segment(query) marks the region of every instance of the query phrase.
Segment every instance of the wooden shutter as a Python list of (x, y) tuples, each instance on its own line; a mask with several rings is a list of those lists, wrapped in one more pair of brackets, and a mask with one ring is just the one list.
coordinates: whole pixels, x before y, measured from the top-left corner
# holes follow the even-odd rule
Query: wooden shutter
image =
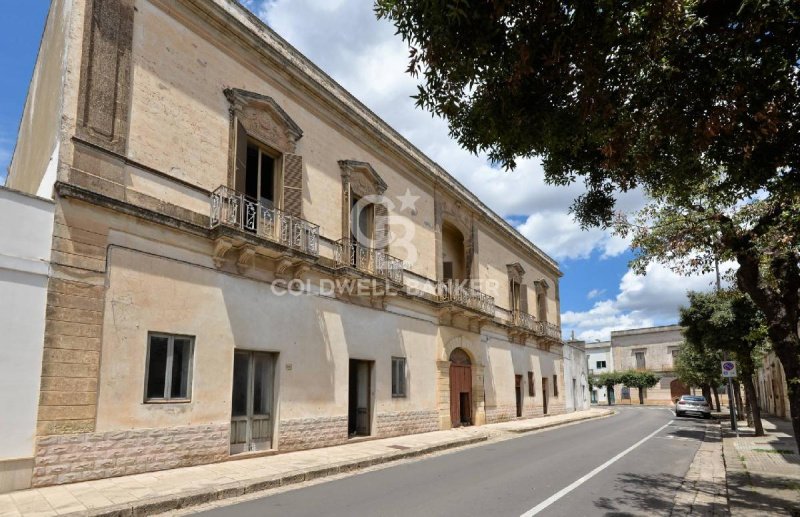
[(292, 216), (298, 217), (302, 217), (302, 194), (303, 166), (302, 157), (294, 154), (287, 153), (283, 155), (283, 211)]
[(528, 289), (526, 284), (521, 284), (519, 289), (519, 310), (523, 313), (528, 313)]
[(240, 193), (244, 193), (246, 189), (247, 140), (247, 133), (243, 125), (237, 121), (235, 144), (235, 168), (234, 189)]
[(382, 203), (377, 203), (373, 205), (374, 209), (374, 221), (375, 223), (374, 232), (375, 248), (384, 249), (388, 248), (388, 208)]

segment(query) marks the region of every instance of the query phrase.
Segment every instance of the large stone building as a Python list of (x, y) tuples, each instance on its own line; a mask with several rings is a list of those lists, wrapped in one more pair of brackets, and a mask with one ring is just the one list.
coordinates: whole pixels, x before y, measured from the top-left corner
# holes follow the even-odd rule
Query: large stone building
[[(646, 389), (644, 395), (646, 404), (659, 404), (668, 405), (673, 403), (675, 398), (689, 393), (689, 388), (678, 380), (674, 371), (676, 358), (683, 340), (682, 328), (677, 325), (615, 331), (611, 331), (611, 351), (614, 371), (620, 372), (630, 370), (649, 370), (661, 377), (656, 387)], [(617, 403), (638, 403), (638, 390), (634, 388), (629, 390), (619, 385), (615, 393)]]
[[(358, 436), (380, 437), (565, 412), (568, 391), (571, 407), (585, 406), (583, 371), (573, 367), (566, 385), (560, 322), (558, 265), (297, 51), (234, 0), (53, 0), (8, 177), (7, 186), (29, 193), (52, 193), (55, 210), (32, 484), (40, 486), (218, 461), (232, 456), (333, 445)], [(569, 358), (585, 365), (580, 349)]]

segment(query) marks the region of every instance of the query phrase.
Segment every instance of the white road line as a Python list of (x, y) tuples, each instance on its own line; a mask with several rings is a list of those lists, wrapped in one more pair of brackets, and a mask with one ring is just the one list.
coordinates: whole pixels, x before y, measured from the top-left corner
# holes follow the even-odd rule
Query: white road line
[(627, 449), (623, 451), (566, 487), (561, 490), (528, 511), (521, 515), (521, 517), (531, 517), (539, 513), (602, 471), (638, 447), (674, 422), (674, 419), (669, 422), (645, 437)]

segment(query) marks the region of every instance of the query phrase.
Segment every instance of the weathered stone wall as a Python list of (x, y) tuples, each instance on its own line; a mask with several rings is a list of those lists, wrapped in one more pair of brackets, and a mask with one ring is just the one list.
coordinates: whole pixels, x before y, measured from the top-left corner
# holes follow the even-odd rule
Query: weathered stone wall
[(105, 260), (108, 226), (96, 220), (92, 220), (75, 211), (71, 211), (59, 199), (56, 208), (51, 259), (52, 271), (48, 289), (41, 388), (37, 429), (37, 436), (93, 431), (95, 427), (96, 408), (105, 287)]
[(376, 417), (376, 431), (375, 435), (381, 437), (387, 437), (421, 433), (435, 431), (439, 430), (439, 413), (436, 411), (414, 411), (410, 412), (377, 413)]
[(348, 438), (348, 416), (307, 418), (281, 420), (279, 428), (279, 450), (284, 451), (325, 447), (345, 443)]
[(38, 438), (32, 486), (36, 487), (106, 478), (221, 461), (228, 457), (229, 447), (229, 423), (206, 425), (75, 434), (43, 437)]

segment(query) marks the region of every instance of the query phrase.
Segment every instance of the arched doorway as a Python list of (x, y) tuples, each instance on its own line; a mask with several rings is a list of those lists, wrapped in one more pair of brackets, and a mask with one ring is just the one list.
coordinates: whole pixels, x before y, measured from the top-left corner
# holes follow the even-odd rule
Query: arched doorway
[(679, 398), (683, 395), (689, 395), (690, 391), (688, 387), (682, 382), (678, 379), (675, 379), (670, 382), (670, 397), (673, 401)]
[(461, 348), (456, 348), (450, 355), (450, 370), (449, 374), (450, 380), (450, 408), (452, 427), (457, 427), (472, 424), (472, 368), (470, 359), (467, 353)]

